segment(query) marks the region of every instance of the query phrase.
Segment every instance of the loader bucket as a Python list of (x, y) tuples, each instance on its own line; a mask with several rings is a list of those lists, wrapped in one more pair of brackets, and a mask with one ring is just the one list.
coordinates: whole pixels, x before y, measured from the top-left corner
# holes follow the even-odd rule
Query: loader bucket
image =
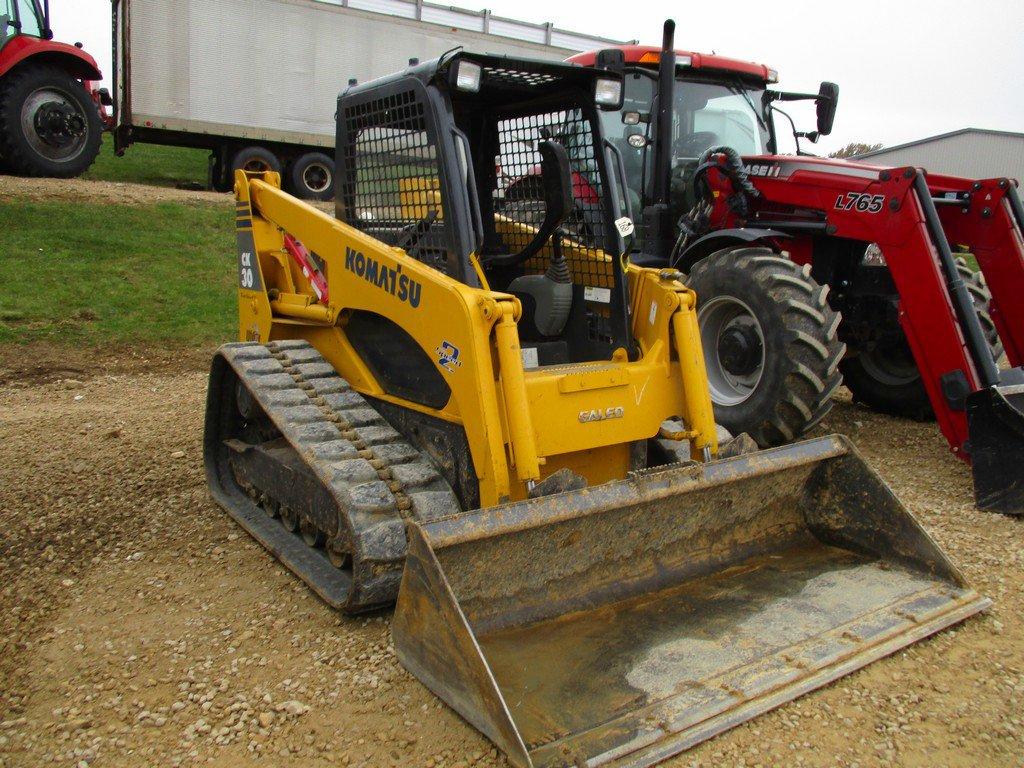
[(648, 766), (970, 616), (988, 606), (844, 438), (832, 436), (702, 465), (654, 470), (597, 487), (510, 504), (410, 526), (410, 547), (392, 630), (398, 658), (422, 682), (504, 750), (516, 766)]
[(966, 406), (969, 430), (971, 461), (977, 508), (1012, 515), (1024, 515), (1024, 384), (1018, 384), (988, 387), (968, 395)]

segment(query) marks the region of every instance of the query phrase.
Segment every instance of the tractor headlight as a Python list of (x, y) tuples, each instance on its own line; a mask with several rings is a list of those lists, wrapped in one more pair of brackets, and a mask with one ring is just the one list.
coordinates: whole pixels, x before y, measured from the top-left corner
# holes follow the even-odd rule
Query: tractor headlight
[(620, 107), (622, 103), (622, 81), (615, 79), (598, 79), (595, 84), (595, 89), (594, 96), (596, 104), (602, 107), (610, 109), (616, 109)]
[(883, 267), (887, 266), (885, 258), (880, 247), (875, 243), (870, 243), (866, 248), (862, 261), (862, 266), (872, 266)]
[(480, 65), (469, 61), (463, 60), (458, 63), (456, 75), (456, 87), (460, 90), (471, 92), (479, 92), (481, 80), (482, 70)]

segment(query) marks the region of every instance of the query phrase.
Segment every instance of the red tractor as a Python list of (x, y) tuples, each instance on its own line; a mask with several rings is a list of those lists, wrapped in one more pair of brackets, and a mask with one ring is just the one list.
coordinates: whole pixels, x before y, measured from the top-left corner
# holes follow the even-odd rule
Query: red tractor
[[(734, 433), (747, 431), (763, 446), (792, 441), (818, 422), (830, 408), (832, 394), (843, 381), (858, 401), (883, 412), (919, 419), (936, 418), (955, 455), (972, 463), (979, 507), (1024, 514), (1024, 335), (1024, 213), (1015, 180), (974, 180), (931, 174), (916, 168), (889, 168), (809, 156), (799, 151), (800, 138), (813, 141), (832, 130), (839, 87), (824, 82), (816, 95), (775, 90), (776, 73), (764, 65), (673, 49), (673, 22), (666, 22), (663, 47), (626, 46), (580, 54), (570, 60), (624, 73), (624, 104), (619, 112), (602, 112), (608, 163), (618, 169), (623, 211), (636, 225), (629, 248), (632, 261), (684, 272), (700, 298), (699, 318), (717, 420)], [(800, 134), (789, 120), (799, 154), (778, 155), (775, 115), (785, 115), (778, 105), (799, 99), (816, 102), (818, 130)], [(1000, 371), (996, 362), (1004, 348), (1012, 368)], [(980, 274), (966, 267), (971, 254), (978, 262)], [(515, 183), (506, 196), (517, 199)]]
[(97, 62), (77, 44), (71, 45), (53, 41), (47, 0), (0, 0), (0, 171), (33, 176), (73, 177), (82, 173), (91, 165), (99, 150), (103, 125), (103, 110), (111, 101), (106, 89), (95, 90), (91, 87), (102, 78)]

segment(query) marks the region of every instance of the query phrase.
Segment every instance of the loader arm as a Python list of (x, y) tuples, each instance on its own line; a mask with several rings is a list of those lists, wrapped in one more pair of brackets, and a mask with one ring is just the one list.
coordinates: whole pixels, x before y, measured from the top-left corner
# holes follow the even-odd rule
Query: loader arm
[[(525, 497), (535, 483), (565, 467), (595, 485), (622, 477), (635, 468), (630, 446), (657, 436), (664, 420), (680, 416), (689, 429), (673, 437), (689, 440), (692, 457), (703, 461), (717, 455), (717, 438), (702, 363), (693, 292), (683, 286), (677, 273), (630, 267), (631, 293), (636, 296), (635, 331), (642, 354), (629, 361), (624, 350), (605, 362), (524, 369), (516, 325), (522, 310), (519, 300), (507, 294), (468, 286), (280, 191), (276, 174), (239, 174), (236, 181), (238, 200), (240, 338), (258, 342), (300, 337), (314, 345), (356, 391), (371, 398), (441, 419), (465, 431), (483, 506)], [(383, 327), (403, 329), (413, 341), (403, 365), (428, 365), (415, 375), (434, 382), (439, 397), (433, 402), (410, 400), (381, 361), (370, 361), (346, 328), (369, 314)], [(290, 253), (286, 239), (298, 242), (321, 263), (328, 302), (321, 300), (313, 283)]]
[[(969, 462), (969, 434), (964, 397), (992, 384), (979, 368), (993, 365), (983, 359), (988, 350), (972, 350), (964, 318), (959, 315), (950, 281), (941, 261), (941, 248), (950, 249), (942, 228), (930, 229), (926, 209), (936, 210), (930, 194), (924, 200), (915, 186), (916, 168), (889, 170), (843, 168), (840, 174), (827, 164), (808, 160), (776, 160), (777, 170), (754, 179), (765, 200), (770, 200), (775, 208), (820, 211), (825, 215), (813, 220), (794, 221), (769, 208), (761, 208), (748, 223), (753, 225), (879, 244), (899, 296), (899, 319), (942, 432), (955, 455)], [(785, 245), (798, 263), (814, 263), (810, 237)], [(731, 225), (740, 225), (732, 214), (719, 213)]]
[(928, 180), (948, 241), (954, 245), (966, 245), (977, 261), (992, 295), (990, 311), (1011, 366), (1024, 366), (1024, 302), (1019, 301), (1024, 292), (1024, 211), (1016, 181), (1004, 178), (973, 181), (929, 174)]

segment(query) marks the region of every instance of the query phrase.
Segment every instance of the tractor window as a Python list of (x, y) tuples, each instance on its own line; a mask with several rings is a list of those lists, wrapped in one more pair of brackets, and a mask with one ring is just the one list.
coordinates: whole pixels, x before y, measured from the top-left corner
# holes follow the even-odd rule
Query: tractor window
[(726, 85), (721, 83), (679, 82), (676, 92), (675, 127), (673, 154), (675, 158), (696, 158), (709, 147), (723, 145), (730, 146), (742, 155), (761, 154), (767, 150), (769, 135), (764, 116), (759, 111), (763, 89)]
[[(507, 109), (495, 115), (496, 180), (491, 190), (489, 179), (478, 179), (478, 189), (491, 198), (483, 204), (494, 213), (484, 216), (485, 244), (483, 263), (488, 270), (489, 256), (521, 253), (532, 242), (547, 213), (543, 184), (541, 144), (548, 141), (562, 145), (568, 157), (573, 208), (556, 232), (557, 247), (550, 241), (538, 252), (520, 262), (489, 267), (488, 278), (492, 288), (510, 292), (524, 302), (524, 314), (518, 325), (521, 341), (536, 357), (533, 366), (607, 359), (615, 348), (623, 346), (627, 337), (624, 328), (625, 312), (620, 303), (618, 263), (609, 255), (603, 184), (592, 117), (581, 107), (540, 112), (531, 106), (517, 113)], [(566, 286), (567, 303), (541, 301), (530, 291), (531, 281), (552, 271), (556, 252), (568, 270), (560, 282)], [(559, 303), (564, 310), (556, 322), (559, 312), (548, 307)]]
[(0, 0), (0, 46), (10, 37), (14, 35), (17, 30), (10, 24), (15, 21), (13, 5), (13, 0)]
[(37, 8), (35, 4), (32, 0), (14, 0), (18, 12), (17, 17), (21, 25), (20, 31), (22, 34), (40, 37), (42, 27)]
[[(492, 205), (496, 213), (494, 226), (498, 237), (509, 252), (519, 252), (528, 244), (545, 214), (540, 172), (541, 156), (537, 148), (538, 143), (546, 139), (557, 141), (566, 149), (570, 161), (575, 209), (561, 227), (562, 235), (573, 239), (575, 247), (566, 249), (566, 256), (576, 284), (610, 290), (614, 285), (614, 271), (601, 250), (605, 244), (601, 180), (596, 158), (591, 123), (580, 109), (520, 116), (498, 120), (498, 165), (505, 176), (516, 180), (504, 189), (499, 183), (492, 193)], [(548, 256), (544, 254), (529, 259), (523, 266), (529, 271), (542, 273), (548, 268)]]

